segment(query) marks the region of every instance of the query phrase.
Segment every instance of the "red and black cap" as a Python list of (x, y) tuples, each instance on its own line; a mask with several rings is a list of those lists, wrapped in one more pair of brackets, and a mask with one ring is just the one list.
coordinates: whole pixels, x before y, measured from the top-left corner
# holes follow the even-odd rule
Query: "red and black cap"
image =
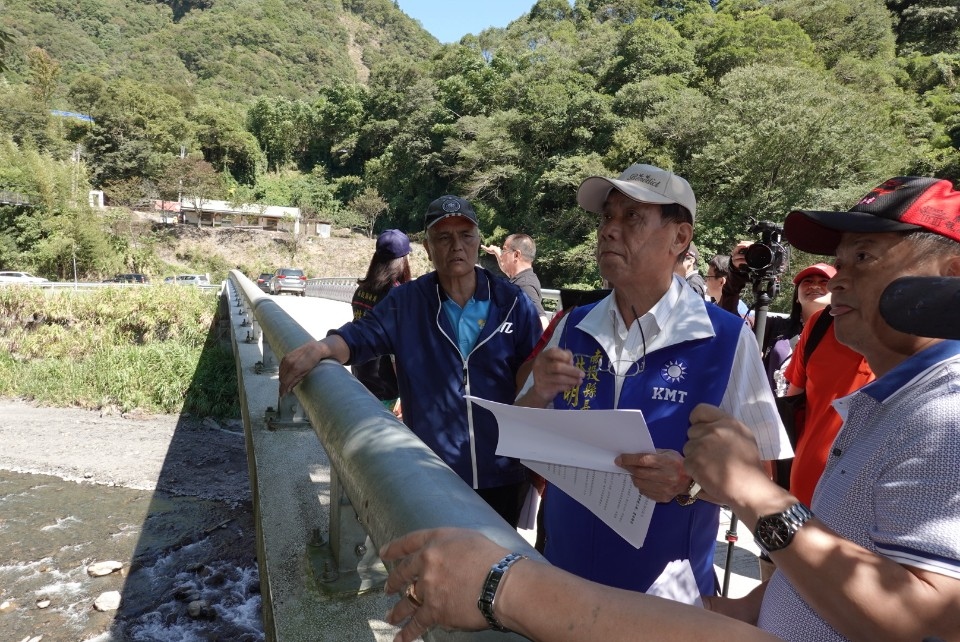
[(833, 256), (844, 232), (868, 233), (925, 230), (960, 242), (960, 192), (956, 191), (950, 181), (926, 177), (896, 177), (888, 180), (870, 192), (847, 212), (834, 212), (797, 210), (787, 214), (784, 225), (784, 235), (791, 245), (805, 252)]

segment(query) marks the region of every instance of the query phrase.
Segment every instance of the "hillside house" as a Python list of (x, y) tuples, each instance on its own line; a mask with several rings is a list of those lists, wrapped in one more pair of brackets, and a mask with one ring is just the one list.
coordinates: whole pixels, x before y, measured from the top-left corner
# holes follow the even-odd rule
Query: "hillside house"
[(302, 216), (299, 208), (250, 204), (231, 204), (225, 201), (213, 200), (204, 200), (200, 202), (199, 213), (193, 200), (184, 198), (180, 205), (181, 222), (197, 225), (199, 220), (201, 226), (223, 227), (227, 226), (242, 227), (257, 227), (265, 230), (280, 231), (288, 231), (299, 235)]

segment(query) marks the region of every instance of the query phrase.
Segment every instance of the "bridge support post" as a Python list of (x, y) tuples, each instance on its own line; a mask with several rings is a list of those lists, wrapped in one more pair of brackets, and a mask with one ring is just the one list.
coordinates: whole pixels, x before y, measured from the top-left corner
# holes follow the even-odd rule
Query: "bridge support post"
[(321, 592), (332, 595), (354, 595), (380, 590), (386, 580), (387, 572), (377, 554), (376, 548), (370, 540), (335, 471), (331, 471), (330, 482), (330, 501), (328, 539), (324, 541), (316, 531), (307, 548), (313, 574)]

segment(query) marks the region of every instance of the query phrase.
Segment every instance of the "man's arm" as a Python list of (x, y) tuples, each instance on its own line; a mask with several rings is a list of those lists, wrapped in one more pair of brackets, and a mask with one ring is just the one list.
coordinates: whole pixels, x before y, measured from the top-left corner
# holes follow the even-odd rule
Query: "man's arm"
[(545, 344), (541, 341), (534, 347), (534, 352), (540, 351), (533, 360), (529, 376), (521, 383), (519, 394), (513, 405), (536, 408), (546, 408), (551, 404), (556, 395), (575, 386), (579, 386), (584, 376), (583, 371), (573, 365), (573, 356), (571, 352), (558, 347), (559, 339), (563, 334), (568, 317), (564, 315), (554, 326)]
[[(801, 527), (788, 547), (771, 553), (771, 557), (803, 599), (827, 622), (846, 638), (868, 640), (920, 640), (929, 635), (937, 635), (947, 639), (960, 639), (960, 579), (900, 564), (866, 549), (842, 537), (815, 518)], [(701, 404), (691, 414), (690, 438), (684, 450), (686, 469), (711, 495), (730, 507), (752, 532), (760, 516), (779, 513), (797, 502), (796, 498), (767, 478), (761, 467), (755, 440), (747, 427), (715, 407)]]
[(319, 341), (311, 341), (291, 351), (284, 356), (279, 366), (280, 396), (286, 395), (323, 359), (332, 358), (342, 364), (350, 360), (350, 348), (339, 335), (333, 334)]
[[(772, 636), (742, 622), (699, 608), (664, 599), (595, 584), (544, 563), (523, 559), (510, 566), (504, 575), (494, 598), (494, 615), (501, 625), (531, 639), (555, 642), (580, 642), (584, 640), (602, 640), (614, 642), (713, 640), (725, 642), (732, 640), (748, 642), (775, 640)], [(379, 551), (385, 562), (395, 562), (386, 585), (386, 593), (397, 593), (412, 585), (423, 606), (416, 607), (408, 598), (401, 598), (387, 616), (387, 622), (404, 625), (395, 640), (399, 642), (410, 642), (433, 627), (474, 631), (490, 628), (476, 605), (488, 570), (509, 552), (477, 532), (463, 529), (437, 529), (415, 532), (388, 544)]]

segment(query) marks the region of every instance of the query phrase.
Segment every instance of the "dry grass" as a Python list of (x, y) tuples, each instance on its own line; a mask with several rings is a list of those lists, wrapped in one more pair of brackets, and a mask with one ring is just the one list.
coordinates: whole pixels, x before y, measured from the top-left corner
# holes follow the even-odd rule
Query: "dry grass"
[[(272, 272), (279, 267), (293, 267), (303, 269), (309, 278), (328, 277), (359, 277), (364, 275), (375, 248), (375, 240), (346, 230), (336, 230), (327, 238), (312, 237), (299, 239), (296, 243), (290, 233), (226, 228), (197, 228), (193, 226), (181, 225), (169, 229), (155, 248), (158, 258), (169, 267), (170, 274), (181, 272), (210, 272), (212, 278), (218, 280), (225, 277), (226, 270), (238, 267), (246, 274), (254, 278), (262, 272)], [(432, 269), (421, 243), (413, 242), (410, 259), (413, 276), (419, 276)]]

